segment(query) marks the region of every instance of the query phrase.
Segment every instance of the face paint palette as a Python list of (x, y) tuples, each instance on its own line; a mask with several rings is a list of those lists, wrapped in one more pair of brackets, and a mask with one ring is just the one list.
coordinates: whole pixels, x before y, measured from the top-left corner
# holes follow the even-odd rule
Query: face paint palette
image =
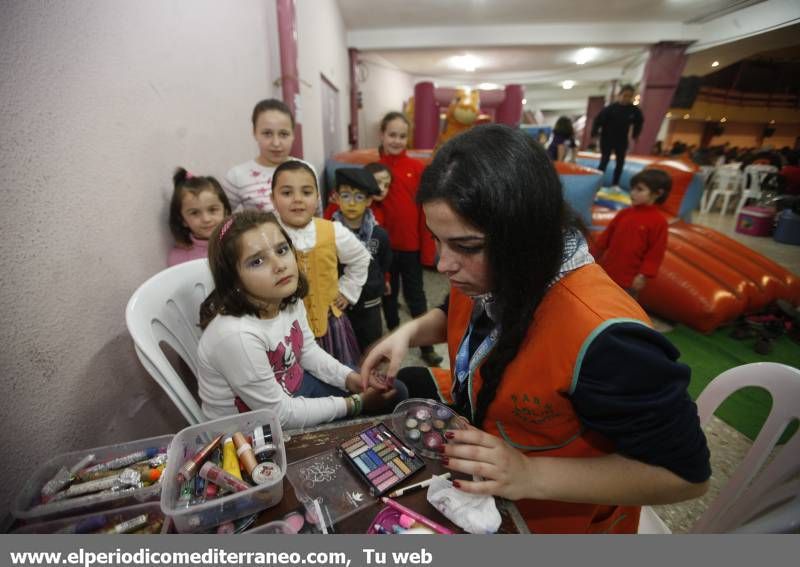
[(425, 467), (425, 463), (413, 450), (406, 445), (390, 430), (382, 422), (363, 431), (340, 445), (339, 450), (343, 458), (369, 487), (371, 493), (376, 496), (383, 495)]
[(465, 429), (466, 420), (448, 406), (433, 400), (412, 398), (399, 403), (392, 417), (392, 423), (394, 430), (400, 432), (404, 442), (410, 446), (412, 450), (428, 458), (441, 459), (439, 449), (445, 442), (444, 432), (449, 429)]

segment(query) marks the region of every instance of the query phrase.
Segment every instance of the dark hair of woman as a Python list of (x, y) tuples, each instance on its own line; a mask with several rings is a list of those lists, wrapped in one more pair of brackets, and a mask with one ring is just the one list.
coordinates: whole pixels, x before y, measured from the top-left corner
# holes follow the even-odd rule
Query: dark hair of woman
[(226, 216), (231, 215), (232, 209), (226, 194), (218, 181), (213, 176), (191, 176), (186, 169), (178, 167), (173, 176), (174, 189), (170, 204), (169, 219), (170, 230), (176, 242), (185, 246), (192, 246), (191, 231), (185, 223), (181, 212), (184, 194), (188, 192), (196, 196), (205, 191), (210, 190), (217, 196), (223, 206)]
[(546, 152), (527, 133), (501, 125), (481, 125), (464, 132), (441, 147), (422, 176), (417, 198), (420, 204), (438, 200), (444, 201), (465, 221), (484, 233), (486, 240), (485, 249), (493, 294), (501, 328), (497, 343), (482, 367), (483, 384), (477, 396), (474, 425), (480, 426), (495, 395), (506, 367), (516, 356), (533, 320), (535, 311), (560, 269), (567, 231), (582, 229), (577, 217), (563, 200), (561, 182)]
[(568, 116), (562, 116), (557, 119), (553, 129), (553, 132), (561, 135), (568, 139), (574, 138), (574, 130), (572, 122)]
[[(216, 227), (209, 239), (209, 263), (215, 287), (200, 307), (200, 327), (204, 330), (217, 315), (228, 315), (240, 317), (246, 315), (258, 316), (261, 308), (248, 298), (240, 280), (238, 268), (240, 253), (240, 239), (245, 232), (268, 222), (277, 226), (291, 248), (292, 254), (297, 254), (289, 236), (280, 225), (274, 214), (255, 210), (245, 210), (227, 218)], [(299, 272), (297, 289), (293, 294), (282, 300), (279, 306), (281, 310), (306, 296), (308, 292), (308, 282), (303, 273)], [(219, 233), (225, 228), (222, 238)]]

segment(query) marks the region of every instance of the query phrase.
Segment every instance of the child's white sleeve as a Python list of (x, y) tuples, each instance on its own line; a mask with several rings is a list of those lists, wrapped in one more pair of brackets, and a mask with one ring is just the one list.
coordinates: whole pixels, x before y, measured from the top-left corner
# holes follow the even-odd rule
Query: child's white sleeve
[(222, 183), (221, 184), (228, 198), (232, 212), (237, 212), (243, 208), (242, 204), (241, 189), (242, 188), (237, 185), (236, 178), (237, 167), (232, 167), (222, 179)]
[(339, 280), (339, 290), (351, 304), (355, 304), (359, 299), (363, 285), (366, 281), (371, 257), (366, 248), (350, 230), (337, 221), (333, 221), (338, 260), (344, 267), (343, 273)]
[(257, 335), (247, 332), (229, 334), (217, 343), (209, 358), (214, 367), (225, 377), (234, 392), (253, 410), (265, 408), (272, 409), (278, 416), (283, 428), (298, 428), (331, 421), (346, 415), (347, 409), (345, 399), (333, 396), (318, 398), (293, 397), (286, 393), (277, 381), (266, 355), (266, 345)]
[(346, 377), (352, 370), (343, 364), (319, 346), (307, 321), (307, 313), (301, 300), (298, 304), (301, 308), (297, 310), (298, 319), (303, 335), (303, 347), (301, 353), (300, 363), (303, 368), (320, 380), (342, 390), (346, 391)]

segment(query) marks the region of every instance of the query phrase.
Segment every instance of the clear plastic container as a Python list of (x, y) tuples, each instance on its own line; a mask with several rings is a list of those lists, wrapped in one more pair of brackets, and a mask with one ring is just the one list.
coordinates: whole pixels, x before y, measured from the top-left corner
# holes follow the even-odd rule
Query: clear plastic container
[(25, 525), (13, 531), (14, 534), (50, 534), (65, 533), (70, 534), (101, 533), (121, 523), (143, 515), (147, 515), (149, 524), (159, 520), (162, 524), (150, 533), (162, 534), (167, 532), (168, 526), (158, 500), (148, 503), (140, 504), (109, 510), (43, 522)]
[(40, 503), (41, 488), (63, 467), (69, 469), (86, 456), (91, 454), (95, 455), (94, 464), (153, 447), (166, 448), (173, 438), (172, 434), (90, 449), (66, 453), (53, 457), (35, 470), (15, 500), (12, 512), (15, 517), (28, 521), (35, 521), (82, 514), (97, 510), (117, 508), (141, 503), (157, 499), (161, 490), (162, 483), (158, 482), (150, 486), (108, 494), (98, 494), (88, 500), (84, 498), (72, 500), (67, 499), (45, 504)]
[[(214, 526), (249, 515), (278, 504), (283, 497), (283, 480), (287, 468), (284, 441), (279, 419), (275, 413), (267, 409), (263, 409), (217, 419), (188, 427), (177, 433), (169, 447), (167, 468), (162, 476), (161, 508), (165, 515), (171, 517), (178, 532), (185, 533), (204, 531)], [(238, 431), (248, 436), (258, 426), (269, 425), (276, 450), (273, 460), (280, 469), (280, 475), (268, 483), (257, 485), (244, 491), (187, 506), (178, 503), (180, 487), (177, 478), (178, 471), (183, 464), (219, 434), (230, 435)]]
[(291, 526), (283, 521), (272, 521), (242, 533), (242, 535), (259, 534), (285, 534), (289, 535), (297, 533), (291, 528)]

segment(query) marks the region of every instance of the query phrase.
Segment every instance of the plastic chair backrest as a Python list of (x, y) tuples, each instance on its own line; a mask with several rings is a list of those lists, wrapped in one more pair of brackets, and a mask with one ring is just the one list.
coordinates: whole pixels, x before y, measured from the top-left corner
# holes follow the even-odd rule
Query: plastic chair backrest
[[(766, 502), (771, 501), (770, 495), (779, 494), (788, 481), (800, 473), (800, 433), (796, 433), (781, 447), (776, 448), (777, 443), (788, 425), (795, 419), (800, 419), (800, 370), (783, 364), (765, 362), (742, 365), (724, 372), (715, 378), (698, 397), (697, 403), (701, 424), (706, 424), (715, 410), (732, 394), (742, 388), (752, 386), (764, 388), (772, 396), (772, 408), (758, 435), (742, 461), (713, 502), (690, 530), (696, 533), (722, 533), (736, 528), (749, 519), (759, 510), (763, 510)], [(774, 448), (775, 454), (773, 460), (761, 470)]]
[(199, 404), (167, 358), (160, 345), (162, 341), (175, 350), (196, 376), (198, 367), (197, 348), (201, 334), (199, 326), (199, 307), (214, 287), (212, 276), (206, 259), (199, 259), (174, 266), (156, 274), (141, 285), (130, 298), (126, 310), (126, 323), (135, 345), (137, 355), (145, 368), (163, 389), (190, 424), (206, 421)]

